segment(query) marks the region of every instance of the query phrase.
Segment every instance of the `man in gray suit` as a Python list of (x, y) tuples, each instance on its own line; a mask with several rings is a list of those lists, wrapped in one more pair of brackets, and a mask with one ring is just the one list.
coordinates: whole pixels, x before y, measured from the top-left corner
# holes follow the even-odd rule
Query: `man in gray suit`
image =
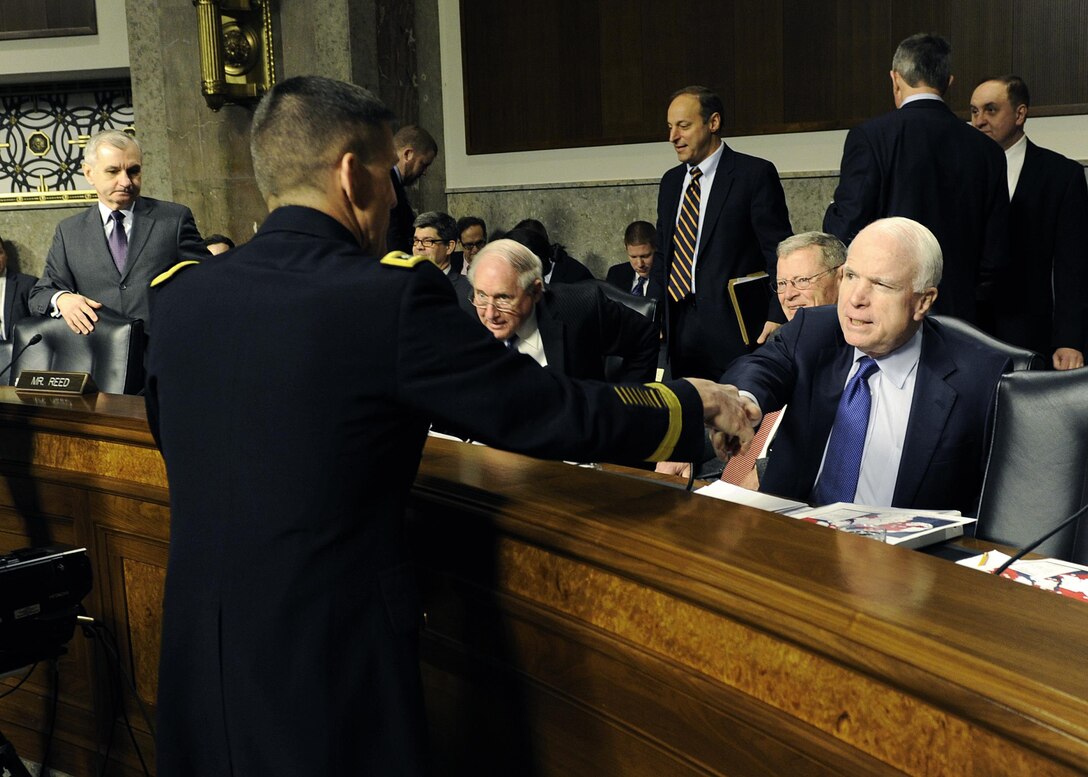
[(112, 129), (95, 135), (87, 144), (82, 168), (83, 174), (97, 193), (98, 203), (82, 213), (63, 220), (57, 227), (42, 276), (30, 294), (30, 313), (62, 317), (75, 334), (89, 334), (98, 318), (95, 311), (105, 306), (127, 317), (143, 319), (145, 332), (151, 329), (148, 301), (149, 284), (154, 278), (180, 260), (209, 257), (189, 207), (139, 196), (142, 166), (142, 150), (135, 137)]

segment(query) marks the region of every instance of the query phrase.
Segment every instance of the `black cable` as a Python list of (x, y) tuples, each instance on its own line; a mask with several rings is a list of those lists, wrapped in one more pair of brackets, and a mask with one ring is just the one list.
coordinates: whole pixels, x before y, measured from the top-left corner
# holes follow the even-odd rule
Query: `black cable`
[(27, 672), (19, 681), (16, 685), (12, 687), (2, 694), (0, 694), (0, 698), (1, 700), (20, 688), (28, 679), (36, 668), (39, 662), (36, 662), (31, 665)]
[[(103, 658), (107, 668), (108, 679), (112, 692), (113, 710), (109, 720), (114, 721), (118, 707), (144, 773), (150, 777), (150, 772), (137, 739), (124, 702), (124, 690), (121, 683), (121, 677), (125, 679), (153, 737), (155, 733), (150, 717), (139, 696), (133, 680), (123, 667), (112, 631), (105, 624), (83, 615), (80, 620), (85, 634), (99, 641), (105, 649)], [(102, 775), (105, 775), (112, 749), (115, 726), (111, 724)]]
[(690, 469), (687, 483), (685, 489), (687, 492), (692, 492), (695, 479), (696, 465), (693, 461), (690, 465)]
[(58, 660), (54, 658), (51, 662), (53, 670), (53, 684), (50, 723), (47, 735), (39, 774), (43, 777), (48, 776), (48, 766), (56, 721), (59, 692), (59, 681)]

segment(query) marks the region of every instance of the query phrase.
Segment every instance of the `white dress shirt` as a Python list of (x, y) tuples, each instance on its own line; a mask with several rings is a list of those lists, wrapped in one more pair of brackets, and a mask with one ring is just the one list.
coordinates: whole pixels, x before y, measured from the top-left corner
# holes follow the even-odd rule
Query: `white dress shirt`
[(514, 346), (518, 352), (529, 355), (542, 366), (547, 366), (547, 360), (537, 322), (535, 308), (516, 331), (518, 339)]
[(1027, 143), (1027, 138), (1024, 134), (1015, 144), (1005, 151), (1007, 162), (1007, 178), (1010, 200), (1012, 199), (1014, 193), (1025, 162)]

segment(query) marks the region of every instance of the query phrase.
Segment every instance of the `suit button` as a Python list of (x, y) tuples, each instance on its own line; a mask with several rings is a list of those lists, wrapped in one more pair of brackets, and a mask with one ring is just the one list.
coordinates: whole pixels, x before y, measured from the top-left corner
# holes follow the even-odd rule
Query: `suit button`
[(127, 285), (125, 284), (121, 284), (120, 287), (121, 290), (125, 290), (127, 289)]

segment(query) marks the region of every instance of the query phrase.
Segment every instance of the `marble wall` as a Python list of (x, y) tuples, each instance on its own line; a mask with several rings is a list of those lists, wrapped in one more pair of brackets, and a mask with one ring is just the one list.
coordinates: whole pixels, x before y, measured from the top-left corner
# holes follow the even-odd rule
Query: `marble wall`
[[(532, 187), (498, 187), (491, 189), (478, 188), (447, 192), (449, 213), (455, 216), (478, 215), (486, 221), (490, 230), (507, 230), (523, 218), (536, 217), (545, 224), (553, 241), (564, 244), (572, 256), (582, 261), (599, 277), (603, 277), (611, 264), (624, 260), (623, 231), (629, 222), (640, 219), (655, 222), (658, 181), (621, 181), (586, 184), (555, 184)], [(837, 172), (818, 174), (781, 175), (793, 228), (797, 232), (820, 228), (824, 213), (837, 183)]]

